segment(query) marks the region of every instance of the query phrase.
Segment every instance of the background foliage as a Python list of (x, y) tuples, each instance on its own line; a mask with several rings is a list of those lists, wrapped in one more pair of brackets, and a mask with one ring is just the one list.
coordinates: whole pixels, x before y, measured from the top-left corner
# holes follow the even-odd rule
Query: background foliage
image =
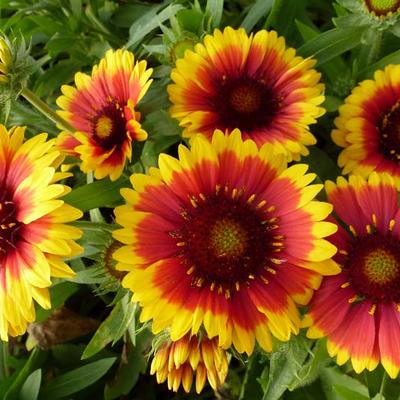
[[(131, 172), (140, 172), (155, 164), (160, 151), (175, 154), (177, 146), (181, 141), (179, 125), (167, 114), (169, 105), (166, 88), (173, 63), (187, 48), (218, 26), (244, 27), (248, 32), (263, 28), (276, 30), (304, 57), (313, 56), (318, 60), (317, 69), (322, 72), (326, 90), (326, 113), (312, 129), (319, 143), (303, 161), (323, 180), (337, 177), (336, 157), (338, 152), (329, 136), (338, 107), (358, 81), (373, 76), (374, 70), (387, 64), (400, 62), (398, 29), (385, 30), (346, 10), (349, 0), (334, 2), (327, 0), (205, 0), (201, 1), (167, 0), (160, 2), (89, 0), (0, 0), (0, 29), (7, 35), (21, 34), (31, 46), (33, 72), (28, 86), (53, 109), (62, 84), (71, 83), (76, 71), (90, 71), (108, 48), (126, 47), (134, 52), (137, 58), (146, 58), (154, 69), (154, 83), (139, 106), (149, 138), (145, 143), (135, 144), (133, 163), (120, 179), (112, 183), (108, 180), (93, 182), (78, 171), (70, 182), (73, 190), (65, 199), (85, 212), (85, 221), (75, 223), (85, 232), (82, 241), (86, 252), (79, 258), (68, 260), (78, 276), (73, 281), (57, 280), (51, 290), (53, 309), (49, 311), (37, 309), (38, 319), (25, 336), (0, 344), (0, 398), (5, 400), (66, 399), (213, 399), (304, 399), (333, 400), (400, 399), (400, 381), (386, 379), (382, 368), (356, 376), (349, 364), (339, 367), (328, 357), (324, 341), (309, 341), (303, 334), (284, 344), (275, 342), (275, 350), (270, 356), (256, 352), (250, 359), (233, 353), (227, 382), (218, 393), (206, 388), (201, 395), (168, 392), (165, 385), (157, 385), (155, 379), (149, 375), (149, 359), (152, 337), (147, 326), (141, 326), (138, 321), (138, 307), (129, 301), (130, 295), (118, 286), (118, 276), (113, 277), (104, 269), (113, 223), (112, 207), (122, 203), (119, 188), (126, 186)], [(44, 130), (54, 137), (58, 132), (57, 127), (20, 98), (12, 104), (7, 125), (27, 125), (31, 134)]]

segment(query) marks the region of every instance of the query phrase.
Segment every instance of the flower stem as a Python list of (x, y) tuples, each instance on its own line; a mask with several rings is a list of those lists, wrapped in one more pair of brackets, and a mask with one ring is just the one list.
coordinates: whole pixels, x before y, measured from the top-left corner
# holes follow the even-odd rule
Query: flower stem
[(56, 124), (62, 129), (67, 131), (74, 132), (75, 130), (70, 124), (61, 117), (43, 101), (34, 93), (26, 87), (22, 89), (21, 94), (26, 100), (45, 116)]
[(383, 373), (380, 389), (379, 394), (379, 400), (383, 400), (384, 398), (383, 394), (387, 377), (387, 375), (386, 371), (384, 371), (384, 375)]

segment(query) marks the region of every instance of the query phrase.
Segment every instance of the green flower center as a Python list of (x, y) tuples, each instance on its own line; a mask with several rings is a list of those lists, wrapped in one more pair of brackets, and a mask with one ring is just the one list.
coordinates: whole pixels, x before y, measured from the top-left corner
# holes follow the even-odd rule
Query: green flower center
[(399, 266), (395, 256), (391, 252), (386, 249), (380, 249), (378, 248), (367, 255), (364, 260), (364, 270), (366, 275), (371, 282), (378, 284), (384, 284), (389, 282), (397, 276), (399, 272)]
[(112, 119), (106, 116), (102, 116), (97, 120), (95, 129), (96, 131), (97, 136), (102, 139), (110, 136), (112, 132), (113, 124)]
[(365, 4), (370, 12), (372, 12), (379, 16), (384, 16), (392, 12), (392, 13), (397, 11), (400, 7), (400, 0), (365, 0)]
[(241, 255), (245, 250), (247, 246), (247, 236), (246, 232), (238, 222), (226, 219), (222, 219), (217, 221), (211, 229), (210, 236), (210, 244), (214, 254), (218, 257), (236, 257)]
[(356, 239), (349, 253), (347, 262), (343, 268), (349, 272), (350, 280), (353, 284), (359, 296), (367, 298), (375, 302), (400, 301), (400, 243), (397, 237), (391, 234), (383, 235), (376, 232)]

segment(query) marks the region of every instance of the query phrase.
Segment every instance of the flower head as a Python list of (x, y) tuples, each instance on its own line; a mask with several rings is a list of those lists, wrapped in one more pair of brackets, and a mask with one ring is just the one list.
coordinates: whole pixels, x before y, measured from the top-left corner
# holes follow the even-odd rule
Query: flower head
[(16, 36), (11, 40), (4, 36), (0, 36), (0, 104), (2, 108), (7, 101), (14, 100), (19, 96), (22, 90), (26, 85), (29, 76), (33, 70), (33, 66), (29, 55), (30, 47), (26, 45), (26, 43), (22, 35)]
[(161, 383), (167, 380), (169, 389), (176, 392), (181, 384), (185, 392), (189, 393), (194, 379), (197, 394), (201, 392), (207, 379), (214, 391), (225, 381), (228, 371), (228, 361), (226, 351), (219, 347), (216, 339), (209, 339), (205, 337), (186, 335), (174, 343), (168, 339), (156, 350), (151, 366), (151, 374), (156, 374), (157, 382)]
[(339, 154), (338, 163), (343, 169), (344, 174), (352, 173), (366, 177), (373, 171), (382, 172), (388, 172), (398, 180), (400, 176), (400, 83), (398, 77), (400, 73), (400, 65), (389, 65), (384, 70), (375, 71), (374, 80), (366, 80), (360, 83), (345, 100), (345, 104), (340, 107), (338, 116), (335, 120), (336, 129), (332, 133), (333, 142), (345, 149)]
[(369, 12), (377, 16), (382, 17), (389, 16), (399, 11), (400, 7), (400, 0), (364, 0), (365, 7), (366, 7)]
[(48, 288), (51, 284), (50, 277), (73, 277), (73, 271), (62, 261), (62, 257), (68, 257), (78, 254), (82, 249), (74, 242), (82, 235), (80, 230), (64, 223), (76, 220), (83, 213), (63, 202), (60, 198), (69, 191), (69, 187), (55, 183), (66, 176), (66, 174), (54, 172), (60, 161), (60, 153), (56, 150), (54, 141), (46, 141), (47, 134), (40, 134), (24, 142), (24, 128), (18, 127), (8, 131), (0, 124), (0, 298), (0, 338), (6, 341), (8, 335), (16, 336), (25, 333), (28, 323), (35, 319), (34, 299), (44, 308), (51, 308)]
[(374, 172), (369, 176), (368, 181), (359, 176), (350, 176), (349, 181), (339, 177), (336, 184), (328, 180), (326, 187), (329, 201), (333, 203), (335, 212), (343, 225), (330, 239), (339, 248), (335, 260), (344, 267), (338, 276), (324, 278), (321, 287), (315, 294), (310, 304), (310, 311), (304, 322), (304, 326), (309, 326), (308, 336), (312, 338), (327, 336), (328, 342), (328, 350), (331, 356), (337, 356), (337, 364), (343, 364), (350, 358), (354, 369), (358, 374), (365, 369), (373, 370), (380, 361), (390, 377), (394, 378), (399, 373), (400, 363), (400, 213), (394, 180), (387, 174), (378, 174)]
[(191, 150), (182, 145), (179, 148), (179, 160), (164, 154), (159, 157), (159, 169), (150, 169), (150, 175), (135, 174), (130, 178), (135, 190), (125, 188), (121, 192), (128, 204), (115, 208), (116, 221), (124, 228), (113, 232), (115, 238), (125, 244), (113, 254), (118, 262), (116, 269), (129, 271), (121, 283), (134, 292), (133, 299), (140, 302), (143, 307), (141, 321), (153, 319), (152, 327), (155, 334), (170, 326), (172, 340), (178, 340), (188, 333), (196, 334), (203, 325), (209, 338), (219, 336), (219, 345), (226, 349), (233, 343), (239, 352), (252, 353), (256, 339), (267, 352), (271, 350), (271, 333), (281, 340), (288, 340), (292, 332), (297, 334), (300, 321), (295, 302), (305, 305), (320, 282), (321, 274), (331, 274), (339, 271), (330, 259), (337, 249), (322, 238), (337, 229), (333, 224), (321, 221), (329, 214), (332, 208), (329, 204), (313, 200), (323, 185), (310, 185), (316, 174), (306, 174), (307, 165), (297, 165), (287, 168), (284, 156), (275, 154), (268, 143), (259, 150), (253, 140), (242, 141), (240, 131), (236, 130), (228, 136), (216, 130), (211, 143), (203, 134), (193, 138)]
[(317, 143), (314, 137), (309, 131), (309, 125), (316, 122), (316, 118), (325, 112), (319, 105), (323, 102), (323, 85), (318, 83), (321, 75), (312, 68), (316, 61), (311, 59), (304, 59), (295, 55), (295, 49), (286, 49), (284, 37), (277, 37), (276, 32), (259, 31), (254, 35), (248, 36), (244, 29), (235, 30), (229, 27), (222, 32), (216, 29), (213, 35), (206, 35), (203, 44), (197, 44), (193, 51), (186, 51), (185, 56), (176, 62), (176, 67), (170, 75), (174, 83), (167, 88), (172, 102), (171, 115), (179, 120), (184, 129), (184, 136), (189, 137), (200, 132), (210, 138), (215, 129), (231, 131), (237, 127), (241, 130), (244, 138), (250, 138), (260, 146), (266, 142), (280, 152), (286, 154), (289, 159), (299, 159), (300, 155), (309, 154), (305, 146)]
[(99, 179), (109, 175), (112, 180), (117, 179), (121, 174), (127, 159), (131, 159), (132, 142), (145, 140), (148, 136), (139, 123), (140, 115), (135, 108), (148, 89), (151, 82), (150, 77), (152, 70), (146, 68), (146, 61), (135, 62), (133, 54), (126, 50), (109, 50), (99, 64), (93, 67), (91, 76), (81, 73), (75, 75), (76, 88), (65, 85), (61, 88), (63, 95), (57, 99), (57, 103), (64, 111), (58, 112), (77, 131), (74, 135), (64, 132), (60, 135), (58, 142), (59, 147), (68, 154), (77, 156), (82, 160), (81, 169), (85, 172), (94, 171), (95, 177)]

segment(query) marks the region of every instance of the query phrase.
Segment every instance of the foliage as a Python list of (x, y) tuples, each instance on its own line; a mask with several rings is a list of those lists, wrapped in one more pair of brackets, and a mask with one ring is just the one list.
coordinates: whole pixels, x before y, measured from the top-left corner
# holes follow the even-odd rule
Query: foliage
[[(68, 261), (78, 276), (68, 282), (57, 280), (51, 289), (53, 311), (38, 310), (37, 325), (46, 320), (54, 310), (63, 306), (73, 312), (61, 316), (63, 324), (53, 325), (49, 342), (44, 346), (36, 331), (32, 329), (25, 336), (0, 344), (0, 398), (5, 400), (66, 399), (179, 399), (210, 398), (250, 400), (305, 399), (332, 400), (399, 399), (400, 382), (386, 379), (382, 369), (356, 375), (349, 364), (339, 367), (329, 358), (324, 341), (312, 341), (306, 338), (304, 332), (287, 343), (275, 343), (274, 353), (267, 355), (258, 350), (248, 359), (232, 353), (228, 380), (217, 394), (208, 388), (199, 395), (168, 392), (165, 385), (159, 385), (149, 374), (149, 356), (152, 338), (148, 326), (140, 324), (138, 307), (129, 301), (130, 295), (101, 266), (104, 249), (111, 245), (111, 232), (115, 227), (111, 208), (123, 203), (118, 189), (126, 186), (131, 172), (142, 172), (155, 165), (160, 151), (175, 154), (177, 144), (183, 140), (180, 135), (181, 129), (168, 113), (169, 104), (166, 88), (172, 66), (184, 51), (176, 46), (181, 40), (197, 41), (216, 27), (241, 26), (252, 32), (260, 28), (275, 29), (304, 57), (314, 56), (326, 87), (326, 114), (312, 129), (319, 143), (304, 160), (322, 181), (335, 178), (340, 172), (336, 166), (337, 150), (330, 141), (329, 134), (339, 106), (359, 80), (371, 77), (376, 69), (400, 61), (398, 29), (392, 25), (386, 30), (381, 26), (371, 26), (346, 7), (347, 1), (305, 0), (167, 0), (158, 2), (94, 0), (0, 0), (0, 30), (10, 37), (20, 36), (30, 47), (30, 76), (28, 87), (54, 110), (61, 85), (71, 83), (77, 71), (89, 72), (109, 48), (125, 47), (135, 52), (137, 58), (146, 58), (154, 69), (154, 82), (140, 105), (144, 126), (150, 136), (147, 142), (135, 146), (132, 163), (121, 178), (111, 183), (107, 180), (93, 182), (73, 166), (74, 177), (69, 181), (73, 189), (64, 200), (86, 212), (85, 221), (76, 223), (85, 232), (81, 242), (85, 249), (83, 256)], [(60, 129), (20, 97), (3, 116), (9, 126), (16, 124), (28, 125), (30, 135), (43, 130), (55, 137)], [(77, 331), (75, 337), (65, 338), (65, 330), (74, 326)], [(110, 278), (116, 284), (110, 288), (106, 284)]]

